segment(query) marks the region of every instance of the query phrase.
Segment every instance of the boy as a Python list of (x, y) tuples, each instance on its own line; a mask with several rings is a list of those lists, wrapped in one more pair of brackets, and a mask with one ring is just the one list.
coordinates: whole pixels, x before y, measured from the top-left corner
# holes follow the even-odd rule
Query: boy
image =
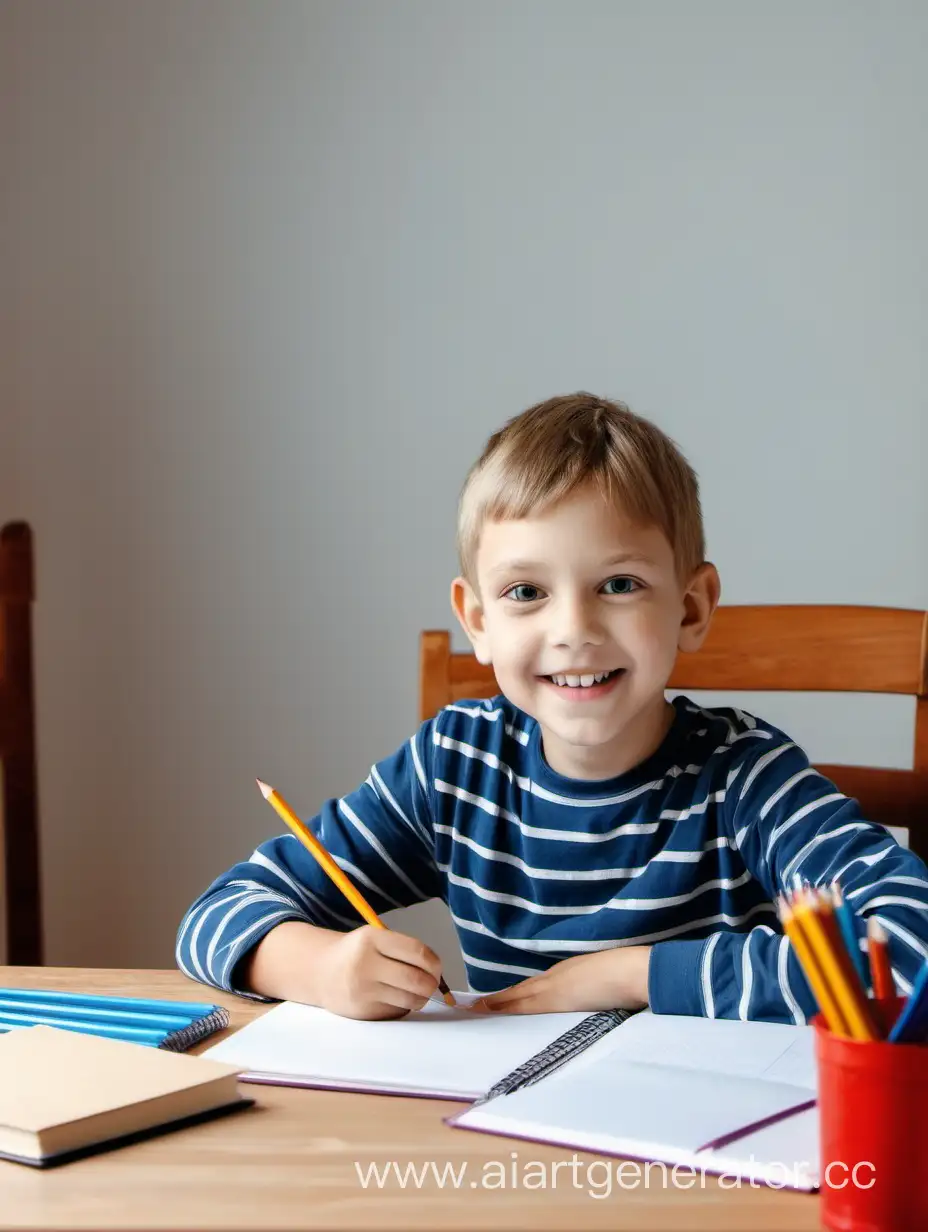
[[(663, 694), (677, 654), (699, 649), (719, 599), (719, 575), (705, 557), (697, 478), (672, 441), (625, 406), (578, 393), (533, 406), (492, 436), (461, 492), (458, 533), (461, 574), (452, 584), (452, 605), (481, 663), (492, 664), (502, 693), (490, 702), (460, 702), (442, 710), (349, 796), (327, 803), (311, 825), (378, 912), (439, 896), (449, 903), (473, 989), (484, 994), (483, 1007), (508, 1013), (650, 1007), (659, 1012), (804, 1023), (816, 1006), (775, 914), (774, 897), (800, 878), (819, 885), (838, 877), (863, 929), (876, 911), (891, 935), (897, 984), (905, 992), (928, 952), (928, 869), (810, 767), (804, 753), (774, 727), (736, 709), (706, 709)], [(294, 836), (271, 839), (214, 883), (189, 909), (178, 934), (177, 963), (191, 977), (253, 997), (304, 1001), (356, 1018), (392, 1018), (419, 1007), (436, 991), (440, 961), (426, 945), (401, 933), (365, 927)]]

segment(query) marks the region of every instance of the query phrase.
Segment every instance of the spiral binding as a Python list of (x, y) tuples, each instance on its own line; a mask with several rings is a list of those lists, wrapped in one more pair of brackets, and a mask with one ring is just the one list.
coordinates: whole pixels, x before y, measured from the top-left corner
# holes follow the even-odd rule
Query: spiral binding
[(202, 1018), (196, 1020), (184, 1027), (170, 1032), (159, 1045), (160, 1048), (181, 1053), (213, 1033), (228, 1027), (230, 1020), (229, 1010), (217, 1006), (211, 1013)]
[(516, 1090), (529, 1086), (552, 1073), (630, 1017), (632, 1011), (616, 1009), (594, 1013), (559, 1036), (544, 1048), (494, 1084), (475, 1104), (481, 1104), (499, 1096), (509, 1094)]

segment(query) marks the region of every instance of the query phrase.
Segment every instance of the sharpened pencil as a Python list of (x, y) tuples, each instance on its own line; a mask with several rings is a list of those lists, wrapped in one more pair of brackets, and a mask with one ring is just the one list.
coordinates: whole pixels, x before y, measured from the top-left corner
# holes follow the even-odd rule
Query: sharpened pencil
[(822, 973), (847, 1024), (851, 1038), (872, 1041), (880, 1037), (862, 987), (841, 939), (830, 902), (811, 888), (798, 897), (793, 906), (793, 911), (819, 964)]
[(888, 944), (888, 934), (877, 918), (869, 917), (867, 924), (868, 955), (874, 996), (878, 999), (888, 999), (895, 996), (895, 984), (891, 968)]
[[(333, 859), (319, 839), (310, 831), (276, 790), (260, 779), (256, 779), (261, 794), (275, 810), (288, 827), (314, 857), (335, 885), (345, 896), (369, 925), (386, 931), (387, 927), (357, 888)], [(439, 988), (447, 1005), (452, 1006), (457, 1004), (445, 980), (442, 976), (439, 981)]]

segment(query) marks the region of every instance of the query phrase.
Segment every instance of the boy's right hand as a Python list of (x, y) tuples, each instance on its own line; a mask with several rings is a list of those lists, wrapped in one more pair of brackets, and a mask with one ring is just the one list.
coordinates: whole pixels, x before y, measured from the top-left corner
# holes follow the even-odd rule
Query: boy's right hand
[(344, 933), (323, 928), (298, 920), (287, 920), (272, 928), (245, 959), (238, 977), (241, 986), (263, 996), (318, 1006), (347, 1017), (366, 1019), (397, 1018), (412, 1010), (421, 1008), (437, 990), (440, 973), (440, 959), (424, 942), (399, 932), (365, 925)]
[(320, 1005), (333, 1013), (357, 1019), (382, 1020), (401, 1017), (410, 1011), (419, 1009), (437, 992), (441, 971), (441, 962), (438, 956), (420, 940), (396, 931), (364, 925), (334, 938), (317, 960), (320, 965), (317, 970)]

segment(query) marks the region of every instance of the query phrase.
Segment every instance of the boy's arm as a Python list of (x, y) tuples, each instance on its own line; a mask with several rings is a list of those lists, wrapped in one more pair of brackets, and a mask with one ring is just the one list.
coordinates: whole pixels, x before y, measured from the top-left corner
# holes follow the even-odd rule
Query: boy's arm
[[(748, 870), (763, 886), (770, 899), (794, 887), (796, 877), (822, 887), (837, 879), (855, 914), (859, 943), (866, 937), (866, 918), (876, 915), (890, 934), (892, 964), (898, 989), (905, 994), (928, 954), (928, 868), (915, 854), (900, 847), (884, 828), (863, 818), (856, 801), (842, 795), (831, 782), (812, 768), (803, 752), (785, 739), (747, 760), (727, 788), (723, 808), (730, 827), (730, 841), (740, 850)], [(719, 932), (702, 941), (664, 941), (653, 946), (649, 970), (649, 1001), (655, 1012), (695, 1014), (712, 1017), (775, 1020), (804, 1023), (818, 1010), (788, 939), (776, 928), (761, 923), (747, 932)]]
[[(191, 906), (179, 927), (175, 958), (181, 970), (192, 978), (225, 990), (254, 995), (240, 981), (252, 951), (269, 931), (285, 921), (300, 921), (322, 929), (348, 932), (364, 922), (296, 837), (289, 833), (262, 843), (253, 854), (217, 879)], [(442, 883), (434, 858), (429, 790), (433, 724), (431, 720), (395, 754), (377, 764), (361, 788), (340, 799), (328, 801), (309, 826), (377, 913), (442, 895)]]

